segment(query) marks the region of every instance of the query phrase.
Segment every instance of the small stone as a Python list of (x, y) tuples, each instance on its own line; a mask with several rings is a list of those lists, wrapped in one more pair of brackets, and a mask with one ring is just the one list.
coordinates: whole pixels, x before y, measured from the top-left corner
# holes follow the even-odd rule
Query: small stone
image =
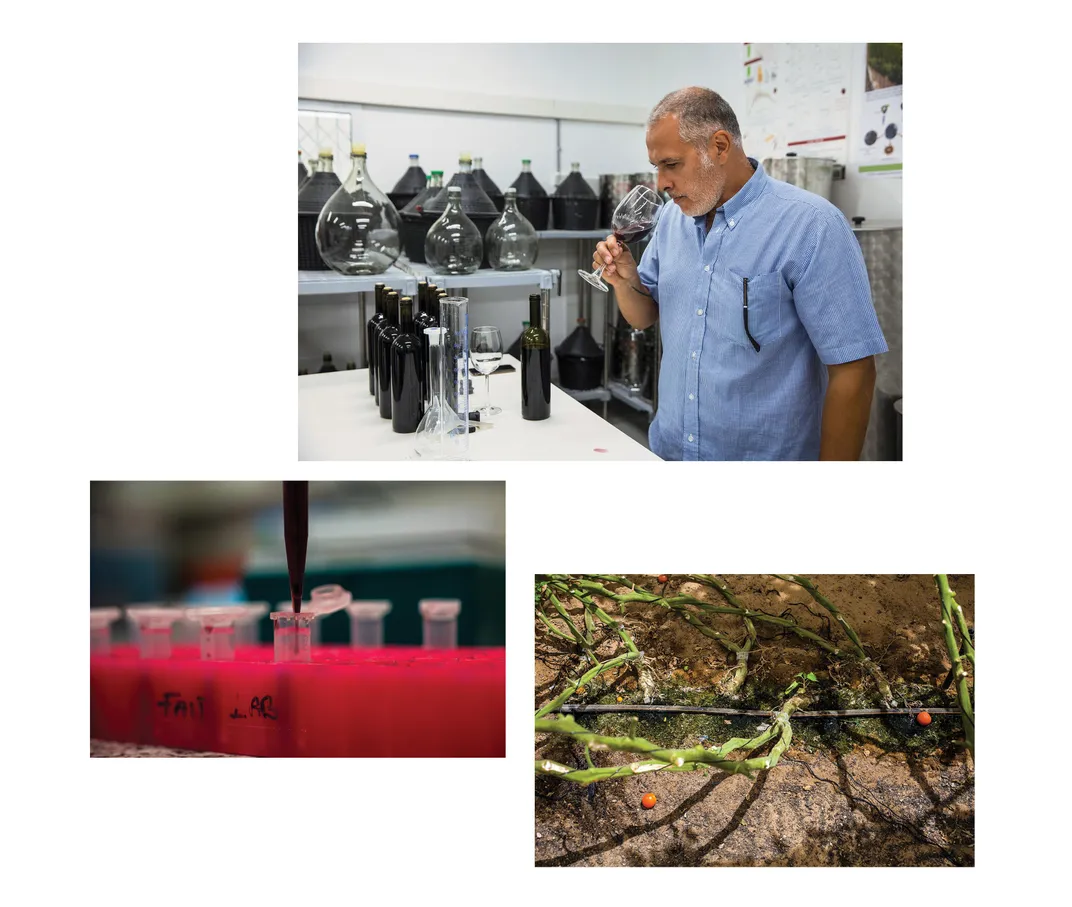
[(542, 834), (539, 832), (537, 832), (536, 835), (537, 838), (542, 838)]
[(725, 725), (729, 725), (732, 723), (731, 720), (727, 719), (724, 719), (724, 723)]
[(803, 790), (806, 791), (810, 791), (813, 789), (813, 785), (809, 784), (803, 786)]

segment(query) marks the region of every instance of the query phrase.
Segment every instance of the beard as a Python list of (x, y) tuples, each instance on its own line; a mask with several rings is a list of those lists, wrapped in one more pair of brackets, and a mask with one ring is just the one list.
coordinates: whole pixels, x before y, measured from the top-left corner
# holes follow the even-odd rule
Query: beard
[(677, 203), (684, 214), (695, 217), (707, 215), (718, 207), (721, 202), (726, 180), (724, 172), (713, 163), (705, 154), (701, 153), (700, 158), (701, 166), (696, 182), (696, 187), (686, 194), (685, 204)]

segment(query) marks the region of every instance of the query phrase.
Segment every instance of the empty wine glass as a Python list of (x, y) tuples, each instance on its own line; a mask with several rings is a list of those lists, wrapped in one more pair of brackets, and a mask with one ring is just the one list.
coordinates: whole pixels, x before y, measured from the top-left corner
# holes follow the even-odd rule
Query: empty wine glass
[(490, 405), (490, 375), (498, 368), (503, 356), (503, 348), (501, 334), (498, 328), (493, 326), (481, 326), (473, 329), (470, 334), (470, 358), (475, 369), (485, 377), (486, 405), (478, 411), (483, 419), (501, 413), (501, 408)]
[[(647, 237), (657, 221), (659, 210), (663, 203), (659, 195), (647, 186), (639, 185), (632, 189), (618, 205), (612, 217), (613, 233), (618, 242), (622, 244), (641, 240)], [(579, 275), (590, 284), (604, 292), (608, 292), (608, 286), (602, 281), (601, 276), (605, 266), (601, 266), (597, 271), (579, 270)]]

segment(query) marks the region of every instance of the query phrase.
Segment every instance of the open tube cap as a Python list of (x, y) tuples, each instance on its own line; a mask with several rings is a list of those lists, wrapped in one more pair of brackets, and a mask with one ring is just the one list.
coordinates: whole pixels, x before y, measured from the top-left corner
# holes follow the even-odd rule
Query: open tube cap
[(91, 609), (91, 629), (100, 629), (108, 626), (113, 622), (120, 619), (121, 615), (120, 609), (115, 607)]

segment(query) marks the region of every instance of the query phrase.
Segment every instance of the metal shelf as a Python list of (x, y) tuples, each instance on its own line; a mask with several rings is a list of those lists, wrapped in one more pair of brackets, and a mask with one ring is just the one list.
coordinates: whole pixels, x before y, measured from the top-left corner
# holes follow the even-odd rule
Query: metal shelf
[(605, 388), (601, 387), (585, 390), (575, 390), (556, 385), (557, 388), (579, 402), (600, 401), (606, 402), (610, 399), (611, 395), (609, 391)]
[(407, 268), (415, 275), (415, 279), (428, 278), (441, 288), (480, 288), (530, 286), (537, 285), (544, 290), (552, 290), (560, 279), (560, 271), (533, 269), (521, 271), (499, 271), (488, 269), (482, 269), (469, 274), (452, 275), (446, 274), (436, 274), (428, 264), (408, 263)]
[(415, 295), (417, 291), (417, 278), (395, 267), (391, 267), (384, 274), (356, 276), (345, 276), (333, 271), (298, 271), (298, 297), (307, 296), (347, 294), (373, 292), (377, 283), (383, 283), (408, 295)]
[(558, 230), (537, 231), (537, 234), (540, 239), (548, 239), (552, 240), (563, 239), (603, 239), (613, 231), (609, 228), (605, 229), (600, 229), (580, 231)]
[(649, 415), (654, 415), (654, 408), (651, 401), (643, 397), (637, 392), (632, 392), (623, 383), (616, 381), (611, 381), (608, 385), (607, 389), (611, 397)]

